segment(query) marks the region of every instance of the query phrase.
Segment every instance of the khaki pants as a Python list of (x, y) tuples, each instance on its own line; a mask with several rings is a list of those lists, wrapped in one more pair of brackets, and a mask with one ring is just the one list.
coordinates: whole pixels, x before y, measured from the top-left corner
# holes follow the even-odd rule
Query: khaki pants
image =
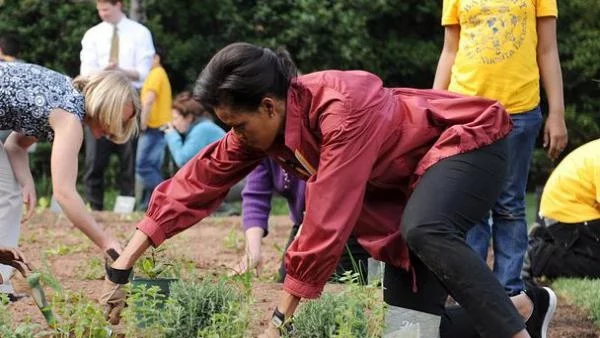
[[(2, 143), (0, 143), (0, 246), (5, 247), (17, 247), (20, 230), (20, 224), (23, 205), (20, 186), (17, 182), (6, 153)], [(0, 265), (0, 273), (4, 282), (0, 287), (0, 293), (11, 293), (14, 291), (10, 282), (10, 278), (14, 269), (6, 265)]]

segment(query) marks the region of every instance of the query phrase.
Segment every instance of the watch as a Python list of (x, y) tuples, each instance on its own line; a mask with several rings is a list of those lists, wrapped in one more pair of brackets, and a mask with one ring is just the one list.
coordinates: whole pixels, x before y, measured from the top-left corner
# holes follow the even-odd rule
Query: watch
[(274, 326), (281, 331), (285, 323), (285, 315), (279, 311), (277, 307), (274, 310), (271, 320), (271, 322), (273, 325)]
[(295, 327), (293, 324), (293, 316), (286, 321), (285, 315), (279, 311), (277, 307), (276, 307), (273, 313), (271, 320), (272, 325), (278, 330), (280, 335), (285, 335), (287, 336), (293, 334), (295, 331)]

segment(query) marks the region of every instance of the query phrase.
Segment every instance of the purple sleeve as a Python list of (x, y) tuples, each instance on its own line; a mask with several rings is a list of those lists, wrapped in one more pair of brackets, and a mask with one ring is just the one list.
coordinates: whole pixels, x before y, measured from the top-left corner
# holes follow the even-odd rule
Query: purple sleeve
[(247, 181), (242, 193), (242, 218), (244, 231), (252, 227), (261, 227), (265, 232), (265, 237), (268, 232), (268, 220), (271, 208), (271, 201), (273, 190), (272, 174), (266, 164), (267, 160), (263, 160), (247, 177)]

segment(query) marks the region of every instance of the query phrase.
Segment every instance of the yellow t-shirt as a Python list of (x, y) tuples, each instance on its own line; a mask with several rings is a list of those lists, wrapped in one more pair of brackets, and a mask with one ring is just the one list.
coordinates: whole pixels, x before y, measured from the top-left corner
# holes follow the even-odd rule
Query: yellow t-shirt
[(600, 219), (600, 139), (588, 143), (581, 146), (566, 156), (554, 170), (544, 188), (541, 201), (540, 210), (540, 215), (565, 223), (576, 223)]
[(494, 99), (502, 103), (509, 113), (520, 113), (528, 111), (536, 107), (540, 101), (539, 72), (537, 61), (537, 17), (558, 16), (556, 0), (443, 0), (442, 26), (460, 25), (459, 47), (451, 73), (451, 79), (448, 90), (468, 95), (474, 95)]
[(145, 81), (141, 91), (141, 99), (143, 104), (146, 94), (150, 91), (155, 92), (156, 98), (148, 118), (148, 127), (153, 128), (157, 128), (171, 121), (172, 117), (171, 113), (172, 103), (172, 97), (171, 86), (167, 74), (163, 67), (158, 66), (153, 68), (150, 72)]

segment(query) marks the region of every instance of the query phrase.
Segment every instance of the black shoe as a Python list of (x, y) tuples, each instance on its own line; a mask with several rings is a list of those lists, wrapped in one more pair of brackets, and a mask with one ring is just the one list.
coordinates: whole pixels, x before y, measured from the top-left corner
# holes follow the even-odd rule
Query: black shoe
[(532, 314), (526, 323), (526, 327), (529, 334), (532, 338), (546, 338), (548, 326), (555, 312), (557, 303), (557, 298), (554, 292), (550, 288), (544, 287), (543, 288), (535, 287), (524, 291), (531, 300), (533, 304), (533, 310)]

